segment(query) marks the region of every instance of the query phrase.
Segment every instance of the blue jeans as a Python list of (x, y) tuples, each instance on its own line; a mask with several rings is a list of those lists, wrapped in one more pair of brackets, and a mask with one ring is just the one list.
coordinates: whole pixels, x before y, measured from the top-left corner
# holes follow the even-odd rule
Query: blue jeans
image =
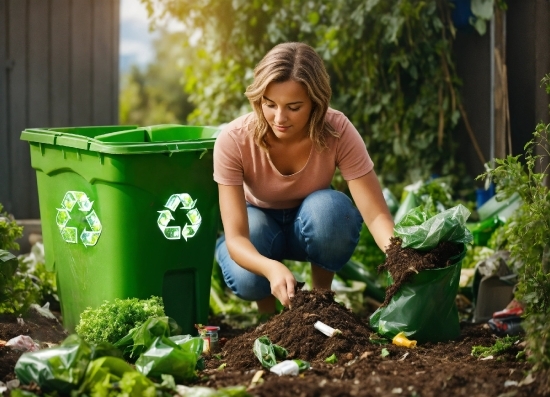
[[(351, 257), (358, 243), (363, 220), (360, 214), (348, 196), (335, 190), (327, 189), (314, 192), (306, 197), (299, 207), (290, 209), (267, 209), (259, 208), (247, 203), (247, 209), (251, 242), (260, 254), (277, 261), (290, 260), (309, 262), (332, 272), (338, 272)], [(254, 274), (243, 268), (231, 259), (225, 241), (225, 237), (221, 236), (217, 241), (215, 255), (216, 261), (220, 265), (225, 282), (235, 295), (245, 300), (255, 301), (263, 299), (272, 294), (269, 282), (265, 277)]]

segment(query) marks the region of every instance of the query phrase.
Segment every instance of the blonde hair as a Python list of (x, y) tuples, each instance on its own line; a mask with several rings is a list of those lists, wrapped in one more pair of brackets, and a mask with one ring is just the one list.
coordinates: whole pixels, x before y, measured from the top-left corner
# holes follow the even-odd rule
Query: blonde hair
[(313, 104), (308, 125), (308, 135), (320, 151), (327, 147), (326, 140), (329, 135), (339, 136), (338, 132), (325, 119), (326, 113), (329, 106), (332, 91), (330, 85), (329, 77), (322, 60), (312, 47), (303, 43), (290, 42), (277, 45), (264, 56), (254, 69), (254, 82), (248, 86), (245, 93), (256, 115), (256, 119), (254, 131), (254, 141), (260, 148), (267, 149), (268, 145), (266, 138), (270, 127), (263, 114), (262, 107), (262, 99), (268, 85), (273, 82), (295, 81), (304, 85)]

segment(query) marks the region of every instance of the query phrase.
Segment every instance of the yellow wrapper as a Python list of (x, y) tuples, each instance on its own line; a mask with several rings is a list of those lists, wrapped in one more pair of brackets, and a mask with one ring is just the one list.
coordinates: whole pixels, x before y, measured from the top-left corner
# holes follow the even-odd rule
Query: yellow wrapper
[(393, 338), (392, 343), (398, 346), (403, 346), (408, 348), (412, 348), (416, 347), (417, 341), (415, 340), (409, 340), (404, 333), (405, 332), (400, 332)]

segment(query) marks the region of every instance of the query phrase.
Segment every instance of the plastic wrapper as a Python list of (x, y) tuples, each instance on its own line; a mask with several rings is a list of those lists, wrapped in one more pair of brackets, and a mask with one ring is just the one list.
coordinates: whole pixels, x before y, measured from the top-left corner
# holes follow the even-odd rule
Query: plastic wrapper
[(277, 364), (270, 368), (270, 372), (274, 373), (280, 376), (283, 375), (288, 375), (297, 376), (301, 372), (306, 370), (310, 368), (310, 363), (306, 361), (300, 360), (286, 360)]
[(198, 386), (191, 387), (182, 385), (177, 385), (176, 388), (179, 395), (187, 397), (252, 397), (252, 395), (247, 392), (245, 386), (230, 386), (228, 387), (215, 389), (206, 387)]
[(417, 341), (415, 340), (411, 340), (407, 338), (404, 332), (400, 332), (392, 339), (392, 343), (398, 346), (400, 346), (410, 348), (414, 348), (416, 347)]
[(148, 350), (143, 353), (138, 359), (135, 364), (138, 371), (147, 376), (159, 377), (164, 374), (172, 375), (177, 382), (186, 382), (195, 379), (195, 368), (197, 363), (198, 357), (196, 350), (200, 344), (189, 344), (180, 346), (166, 337), (157, 337), (153, 342)]
[(408, 192), (397, 210), (394, 215), (394, 222), (397, 223), (403, 219), (407, 213), (419, 205), (419, 200), (414, 192)]
[(272, 367), (277, 364), (277, 359), (284, 360), (288, 355), (288, 351), (284, 348), (278, 345), (272, 343), (267, 336), (263, 336), (256, 339), (253, 346), (253, 351), (255, 355), (264, 367), (268, 369)]
[[(87, 369), (83, 380), (78, 391), (79, 395), (89, 394), (93, 391), (99, 389), (107, 391), (114, 388), (117, 383), (121, 381), (125, 373), (135, 372), (138, 373), (132, 366), (122, 359), (115, 357), (105, 356), (90, 362)], [(142, 377), (141, 382), (135, 382), (136, 386), (131, 395), (140, 396), (143, 391), (151, 386), (154, 388), (153, 382), (148, 379), (143, 375), (139, 374)]]
[(152, 345), (153, 341), (158, 337), (169, 337), (177, 333), (180, 329), (176, 322), (171, 318), (166, 316), (164, 317), (153, 317), (148, 319), (141, 325), (133, 329), (125, 336), (116, 342), (114, 346), (121, 349), (123, 351), (124, 357), (130, 360), (135, 360)]
[(16, 350), (32, 352), (38, 351), (40, 348), (39, 344), (35, 342), (32, 338), (26, 335), (20, 335), (7, 341), (6, 345)]
[(470, 214), (469, 210), (461, 204), (430, 217), (419, 207), (413, 209), (406, 214), (400, 222), (395, 225), (394, 234), (402, 239), (402, 248), (408, 247), (419, 250), (426, 251), (433, 249), (441, 242), (445, 241), (457, 243), (468, 243), (472, 242), (473, 238), (471, 233), (466, 226), (466, 222)]
[(69, 335), (60, 346), (41, 350), (34, 352), (23, 353), (16, 364), (15, 369), (15, 373), (20, 381), (24, 384), (28, 384), (34, 382), (38, 384), (44, 392), (57, 391), (60, 393), (70, 393), (71, 390), (77, 389), (84, 376), (91, 357), (91, 347), (77, 335)]

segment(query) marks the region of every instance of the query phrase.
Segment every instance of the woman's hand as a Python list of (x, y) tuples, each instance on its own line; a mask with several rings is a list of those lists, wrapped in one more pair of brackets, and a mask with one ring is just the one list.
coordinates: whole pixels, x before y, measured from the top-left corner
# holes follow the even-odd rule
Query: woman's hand
[(281, 303), (284, 307), (290, 307), (290, 299), (293, 298), (296, 286), (296, 279), (290, 270), (283, 264), (273, 260), (273, 264), (269, 266), (269, 270), (264, 274), (270, 283), (271, 288), (271, 292)]
[(242, 186), (229, 186), (219, 185), (220, 205), (221, 213), (226, 239), (227, 246), (232, 259), (242, 267), (255, 274), (261, 275), (265, 277), (269, 280), (272, 294), (287, 308), (290, 304), (290, 300), (294, 295), (296, 281), (293, 275), (288, 268), (278, 261), (272, 260), (260, 254), (252, 244), (249, 237), (248, 220), (243, 188)]

